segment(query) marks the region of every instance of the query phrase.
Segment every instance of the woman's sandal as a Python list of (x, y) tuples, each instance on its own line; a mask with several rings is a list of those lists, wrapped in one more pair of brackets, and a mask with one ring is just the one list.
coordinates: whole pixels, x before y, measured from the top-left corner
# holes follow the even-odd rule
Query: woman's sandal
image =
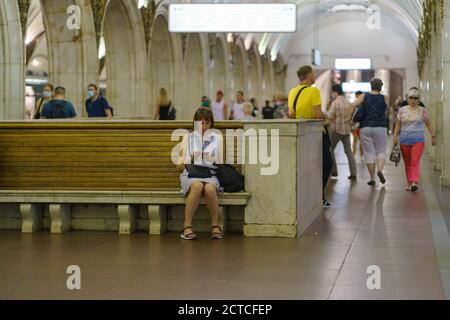
[(197, 236), (194, 232), (190, 233), (186, 235), (184, 233), (186, 230), (191, 229), (193, 231), (193, 228), (191, 226), (187, 226), (189, 227), (185, 227), (182, 231), (181, 238), (183, 240), (196, 240), (198, 239)]
[[(215, 240), (219, 240), (223, 239), (223, 232), (220, 226), (213, 226), (212, 229), (212, 234), (211, 239)], [(214, 229), (219, 229), (219, 232), (214, 232)]]

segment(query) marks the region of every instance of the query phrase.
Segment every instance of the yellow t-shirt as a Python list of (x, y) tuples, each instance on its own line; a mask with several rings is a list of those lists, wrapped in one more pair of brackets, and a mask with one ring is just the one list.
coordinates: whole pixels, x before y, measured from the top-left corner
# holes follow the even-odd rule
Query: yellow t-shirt
[[(314, 106), (318, 106), (322, 104), (321, 99), (320, 92), (317, 88), (311, 87), (303, 90), (298, 100), (296, 108), (296, 119), (315, 119)], [(305, 87), (305, 85), (300, 85), (290, 91), (288, 99), (288, 106), (290, 110), (294, 111), (294, 102), (297, 95), (301, 89)]]

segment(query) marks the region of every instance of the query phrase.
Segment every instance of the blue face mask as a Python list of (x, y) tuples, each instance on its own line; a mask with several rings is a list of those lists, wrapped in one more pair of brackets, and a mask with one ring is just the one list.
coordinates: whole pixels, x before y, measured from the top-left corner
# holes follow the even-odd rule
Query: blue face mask
[(95, 92), (92, 90), (88, 90), (88, 97), (91, 98), (95, 96)]
[(52, 96), (52, 92), (50, 91), (45, 91), (47, 90), (43, 91), (43, 97), (48, 98)]

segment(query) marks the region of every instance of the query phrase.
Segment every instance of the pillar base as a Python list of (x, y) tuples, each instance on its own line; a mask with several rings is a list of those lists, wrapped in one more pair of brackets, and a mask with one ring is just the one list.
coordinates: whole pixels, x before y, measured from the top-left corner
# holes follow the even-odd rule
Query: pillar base
[(244, 237), (274, 237), (293, 238), (297, 238), (297, 225), (277, 225), (263, 224), (265, 225), (259, 224), (245, 224), (244, 227)]
[(448, 176), (441, 176), (440, 178), (440, 182), (441, 186), (450, 186), (450, 177)]

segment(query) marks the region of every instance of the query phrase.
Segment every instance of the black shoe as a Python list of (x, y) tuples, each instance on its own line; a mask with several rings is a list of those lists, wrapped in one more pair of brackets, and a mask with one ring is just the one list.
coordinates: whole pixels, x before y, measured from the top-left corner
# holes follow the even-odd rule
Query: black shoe
[(411, 191), (414, 192), (416, 192), (418, 190), (418, 186), (416, 185), (412, 185), (411, 187)]
[(386, 183), (386, 180), (382, 172), (380, 171), (379, 170), (377, 174), (379, 178), (381, 183), (384, 184)]
[(323, 200), (323, 208), (327, 209), (331, 208), (331, 204), (326, 200)]
[(370, 180), (367, 184), (370, 186), (374, 186), (372, 187), (376, 186), (376, 183), (373, 179), (371, 182)]
[(357, 180), (357, 176), (354, 176), (352, 175), (348, 177), (349, 180), (356, 181)]

